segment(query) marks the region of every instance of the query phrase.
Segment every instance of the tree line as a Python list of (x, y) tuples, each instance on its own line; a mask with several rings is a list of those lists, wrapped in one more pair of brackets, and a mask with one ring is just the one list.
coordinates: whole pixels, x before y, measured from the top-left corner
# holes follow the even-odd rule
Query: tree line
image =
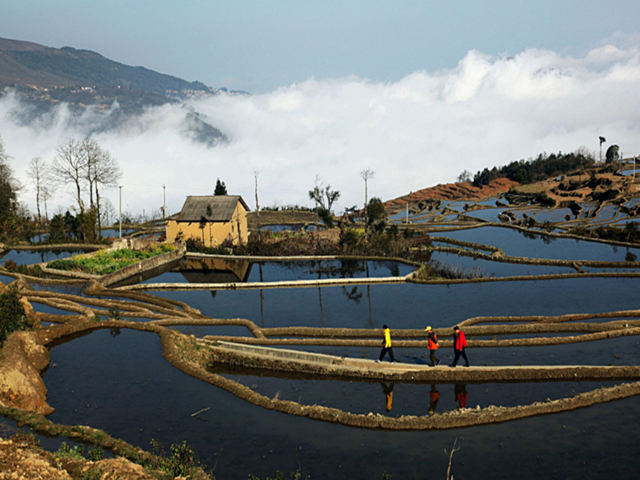
[(0, 241), (5, 242), (19, 238), (23, 238), (29, 235), (33, 228), (28, 209), (18, 201), (18, 194), (23, 189), (23, 185), (17, 181), (9, 164), (10, 157), (5, 151), (4, 145), (0, 136)]
[[(2, 241), (27, 240), (37, 231), (49, 230), (51, 241), (74, 238), (92, 241), (99, 237), (105, 212), (112, 215), (113, 207), (107, 203), (107, 209), (101, 195), (105, 190), (116, 186), (122, 174), (115, 158), (107, 151), (101, 147), (95, 139), (89, 137), (82, 140), (70, 138), (62, 142), (56, 150), (50, 163), (38, 156), (29, 161), (27, 173), (35, 191), (36, 213), (32, 218), (26, 206), (18, 202), (18, 195), (25, 187), (17, 181), (9, 164), (10, 157), (5, 151), (3, 142), (0, 137), (0, 237)], [(71, 187), (76, 204), (64, 213), (64, 209), (58, 212), (49, 220), (48, 203), (60, 189)]]
[[(595, 160), (591, 154), (580, 149), (576, 152), (565, 154), (561, 153), (547, 155), (546, 153), (540, 154), (534, 159), (514, 161), (505, 166), (499, 168), (485, 169), (475, 174), (472, 182), (474, 186), (480, 187), (500, 178), (507, 178), (524, 185), (534, 183), (582, 169), (593, 164)], [(465, 171), (459, 176), (459, 181), (470, 181), (470, 173)]]

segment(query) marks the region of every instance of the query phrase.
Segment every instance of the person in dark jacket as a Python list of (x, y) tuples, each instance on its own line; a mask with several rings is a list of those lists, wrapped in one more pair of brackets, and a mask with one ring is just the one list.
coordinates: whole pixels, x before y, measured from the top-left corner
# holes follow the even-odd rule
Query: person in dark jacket
[(432, 368), (439, 365), (440, 361), (436, 355), (436, 351), (438, 348), (438, 343), (437, 336), (429, 325), (426, 329), (428, 336), (428, 347), (430, 354), (430, 360)]
[(468, 359), (466, 355), (465, 347), (467, 346), (467, 342), (463, 331), (458, 328), (460, 327), (456, 326), (454, 328), (454, 343), (453, 341), (455, 355), (453, 362), (450, 366), (455, 368), (461, 355), (466, 362), (465, 367), (469, 367), (469, 363)]
[(394, 364), (395, 362), (394, 356), (391, 344), (390, 328), (386, 325), (383, 325), (383, 329), (384, 337), (382, 344), (383, 348), (382, 349), (378, 360), (376, 360), (376, 363), (381, 363), (382, 360), (387, 352), (389, 353), (390, 363)]

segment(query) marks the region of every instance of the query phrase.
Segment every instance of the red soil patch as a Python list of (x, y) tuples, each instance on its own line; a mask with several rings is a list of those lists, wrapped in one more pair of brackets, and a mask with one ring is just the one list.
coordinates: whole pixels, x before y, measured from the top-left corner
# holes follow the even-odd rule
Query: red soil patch
[(439, 185), (413, 192), (408, 195), (404, 196), (385, 202), (385, 209), (388, 211), (398, 210), (405, 207), (407, 202), (413, 207), (422, 201), (434, 199), (451, 200), (479, 200), (495, 196), (501, 193), (506, 192), (513, 186), (520, 184), (506, 178), (501, 178), (493, 181), (489, 184), (481, 187), (476, 187), (468, 182), (464, 182)]

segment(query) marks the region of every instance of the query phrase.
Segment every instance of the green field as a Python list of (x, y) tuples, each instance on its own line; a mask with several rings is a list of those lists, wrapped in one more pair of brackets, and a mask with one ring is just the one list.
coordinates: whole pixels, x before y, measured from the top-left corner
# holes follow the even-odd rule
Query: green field
[(122, 249), (114, 251), (100, 251), (93, 255), (88, 257), (77, 259), (60, 259), (48, 263), (47, 267), (53, 269), (75, 271), (98, 275), (105, 275), (116, 271), (128, 266), (149, 258), (163, 254), (176, 249), (174, 245), (154, 245), (145, 250), (140, 250)]

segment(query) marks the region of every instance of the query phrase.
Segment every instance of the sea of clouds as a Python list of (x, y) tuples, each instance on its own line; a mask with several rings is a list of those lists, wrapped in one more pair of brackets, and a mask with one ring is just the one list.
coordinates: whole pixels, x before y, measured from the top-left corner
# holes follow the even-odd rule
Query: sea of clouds
[[(254, 209), (254, 171), (258, 171), (260, 205), (311, 204), (307, 196), (317, 174), (342, 195), (335, 211), (364, 202), (364, 183), (358, 172), (370, 167), (376, 174), (369, 182), (369, 195), (387, 200), (436, 184), (453, 182), (463, 170), (475, 171), (548, 152), (571, 152), (584, 145), (598, 156), (599, 136), (607, 137), (606, 146), (617, 143), (625, 156), (640, 155), (640, 41), (634, 47), (601, 46), (580, 57), (532, 48), (512, 57), (493, 57), (471, 50), (454, 69), (433, 72), (419, 71), (388, 84), (356, 77), (322, 80), (312, 79), (261, 95), (239, 96), (222, 95), (192, 100), (189, 104), (203, 119), (226, 134), (228, 143), (209, 148), (184, 136), (184, 107), (173, 105), (151, 108), (119, 130), (96, 135), (97, 141), (117, 158), (124, 173), (122, 180), (123, 209), (136, 215), (161, 208), (164, 184), (170, 213), (179, 211), (186, 196), (212, 194), (217, 177), (224, 181), (230, 194), (239, 194)], [(63, 104), (48, 116), (26, 126), (16, 121), (14, 116), (26, 107), (12, 94), (0, 100), (0, 132), (16, 175), (26, 185), (21, 198), (34, 210), (34, 194), (25, 171), (32, 156), (51, 160), (58, 144), (69, 136), (82, 137), (104, 119), (91, 110), (81, 118), (74, 117)], [(61, 190), (49, 205), (49, 212), (73, 205), (72, 197)], [(117, 208), (117, 189), (106, 194)]]

